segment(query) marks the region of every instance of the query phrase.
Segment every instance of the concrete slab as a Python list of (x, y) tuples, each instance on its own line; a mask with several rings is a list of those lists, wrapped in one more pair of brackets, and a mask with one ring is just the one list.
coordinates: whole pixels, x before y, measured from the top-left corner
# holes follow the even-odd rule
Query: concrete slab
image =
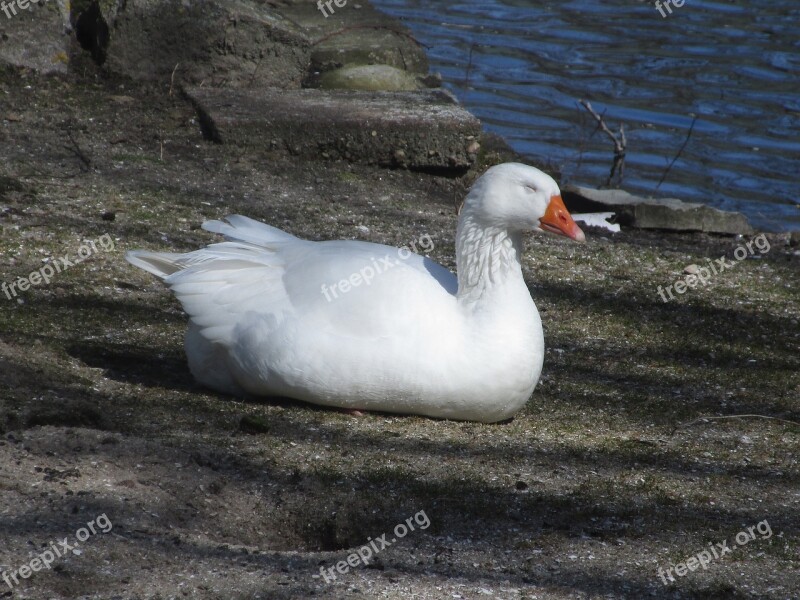
[(646, 229), (656, 229), (678, 231), (701, 231), (710, 233), (733, 234), (751, 234), (753, 230), (745, 216), (739, 213), (719, 210), (702, 204), (685, 202), (679, 199), (669, 198), (660, 199), (639, 197), (619, 189), (601, 190), (571, 185), (562, 186), (562, 195), (567, 206), (572, 211), (595, 211), (608, 210), (616, 213), (618, 222), (624, 226)]
[(342, 159), (361, 163), (424, 169), (465, 170), (475, 162), (481, 128), (479, 120), (462, 107), (449, 93), (441, 90), (427, 90), (416, 92), (372, 92), (333, 90), (243, 90), (196, 88), (184, 90), (196, 109), (206, 138), (221, 143), (266, 150), (284, 148), (293, 154), (313, 159)]

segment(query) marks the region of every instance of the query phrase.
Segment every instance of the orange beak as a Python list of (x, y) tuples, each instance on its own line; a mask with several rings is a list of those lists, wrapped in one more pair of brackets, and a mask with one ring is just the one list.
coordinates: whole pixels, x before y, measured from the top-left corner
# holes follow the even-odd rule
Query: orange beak
[(551, 198), (544, 216), (539, 220), (539, 226), (541, 230), (563, 235), (580, 242), (585, 241), (585, 236), (583, 232), (577, 225), (566, 208), (560, 195), (551, 196)]

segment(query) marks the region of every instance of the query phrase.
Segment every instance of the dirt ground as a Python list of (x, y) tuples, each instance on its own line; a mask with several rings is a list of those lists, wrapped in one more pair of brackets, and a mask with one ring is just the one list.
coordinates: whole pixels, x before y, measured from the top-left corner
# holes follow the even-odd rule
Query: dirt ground
[[(376, 414), (357, 417), (292, 402), (224, 397), (194, 384), (181, 349), (187, 321), (174, 298), (155, 279), (123, 261), (127, 249), (189, 251), (215, 239), (198, 228), (203, 220), (240, 212), (311, 239), (357, 238), (403, 246), (427, 233), (435, 242), (432, 258), (454, 269), (455, 202), (465, 183), (440, 176), (330, 162), (302, 162), (274, 150), (257, 156), (203, 141), (191, 107), (167, 86), (145, 86), (112, 79), (40, 78), (9, 70), (0, 72), (0, 284), (64, 268), (15, 296), (0, 291), (0, 573), (0, 598), (220, 598), (570, 599), (575, 598), (800, 599), (800, 476), (797, 453), (800, 416), (800, 251), (789, 235), (770, 235), (770, 250), (736, 261), (734, 252), (749, 239), (627, 231), (615, 235), (591, 230), (584, 245), (543, 235), (529, 236), (523, 270), (544, 322), (547, 350), (542, 379), (525, 409), (510, 422), (488, 425)], [(684, 277), (684, 267), (724, 257), (736, 265), (666, 304), (656, 290)], [(377, 549), (364, 565), (349, 554)], [(702, 416), (759, 416), (697, 421)]]

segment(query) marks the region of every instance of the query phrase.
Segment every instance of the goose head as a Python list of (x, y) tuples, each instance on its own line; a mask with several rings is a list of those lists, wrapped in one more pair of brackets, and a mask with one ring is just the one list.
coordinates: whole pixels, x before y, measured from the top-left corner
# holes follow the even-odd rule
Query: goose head
[(566, 236), (577, 241), (585, 241), (584, 232), (576, 224), (564, 205), (558, 185), (550, 176), (534, 167), (518, 163), (505, 163), (490, 168), (476, 181), (466, 199), (462, 210), (484, 227), (501, 228), (516, 232), (532, 230), (540, 230)]

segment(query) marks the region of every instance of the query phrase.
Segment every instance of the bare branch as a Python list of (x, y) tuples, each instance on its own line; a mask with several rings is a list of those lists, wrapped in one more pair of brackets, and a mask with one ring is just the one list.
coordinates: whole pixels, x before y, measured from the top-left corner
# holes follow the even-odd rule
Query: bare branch
[(693, 115), (693, 119), (691, 124), (687, 135), (685, 140), (675, 156), (666, 169), (655, 189), (658, 190), (660, 186), (664, 181), (670, 171), (672, 167), (678, 159), (686, 146), (691, 136), (693, 129), (698, 118), (696, 115)]
[(624, 126), (620, 123), (619, 134), (614, 134), (606, 124), (604, 119), (604, 115), (600, 115), (594, 110), (589, 102), (584, 100), (579, 100), (580, 104), (590, 113), (597, 123), (597, 130), (603, 131), (614, 143), (614, 159), (606, 185), (610, 186), (615, 174), (619, 174), (619, 181), (621, 181), (624, 174), (624, 163), (625, 159), (627, 142), (624, 130)]
[(464, 81), (465, 86), (469, 86), (470, 82), (470, 78), (473, 62), (473, 50), (480, 45), (476, 42), (470, 45), (470, 47), (468, 59), (468, 63), (465, 74), (465, 83)]
[(82, 150), (74, 138), (71, 131), (67, 129), (67, 136), (70, 142), (71, 142), (71, 146), (66, 147), (73, 152), (80, 160), (85, 166), (85, 170), (82, 166), (81, 170), (89, 171), (91, 169), (92, 163), (90, 159)]
[(589, 113), (594, 117), (598, 124), (599, 129), (605, 133), (613, 141), (615, 149), (615, 154), (624, 155), (625, 152), (626, 142), (624, 134), (624, 130), (620, 126), (621, 139), (610, 130), (606, 124), (602, 116), (596, 112), (588, 101), (580, 100), (580, 104), (584, 106)]
[(174, 83), (175, 77), (176, 72), (180, 64), (178, 61), (175, 66), (172, 72), (170, 80), (170, 86), (168, 94), (169, 98), (173, 96)]

